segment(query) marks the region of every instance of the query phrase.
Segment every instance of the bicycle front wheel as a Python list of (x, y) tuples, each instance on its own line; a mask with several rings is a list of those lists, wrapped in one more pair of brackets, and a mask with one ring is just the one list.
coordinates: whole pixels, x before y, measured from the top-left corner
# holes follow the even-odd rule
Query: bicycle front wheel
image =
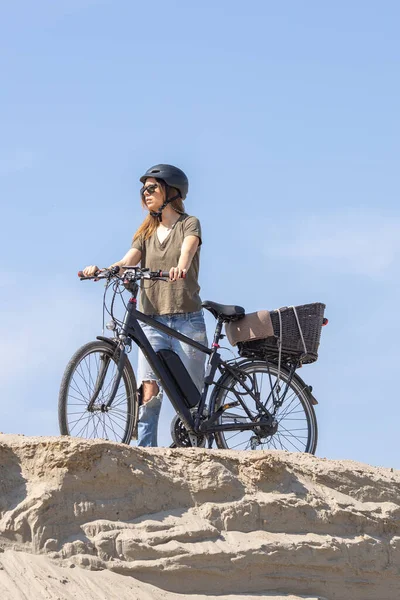
[[(117, 442), (129, 443), (138, 418), (138, 404), (136, 380), (131, 364), (127, 357), (117, 392), (111, 406), (107, 408), (107, 403), (116, 380), (119, 352), (115, 345), (100, 341), (94, 341), (83, 346), (74, 354), (65, 370), (60, 389), (58, 410), (59, 416), (59, 425), (61, 434), (90, 439), (101, 438)], [(89, 403), (95, 392), (96, 388), (100, 388), (92, 408)]]
[[(215, 432), (216, 441), (219, 448), (244, 450), (261, 449), (272, 449), (315, 454), (317, 442), (317, 422), (306, 384), (295, 373), (291, 380), (289, 371), (282, 367), (278, 384), (278, 369), (276, 364), (259, 361), (253, 361), (240, 365), (243, 382), (273, 416), (275, 421), (273, 425), (260, 415), (253, 397), (233, 375), (223, 375), (214, 387), (215, 411), (224, 405), (237, 403), (239, 398), (248, 410), (239, 404), (222, 412), (217, 425), (236, 425), (254, 423), (254, 429)], [(274, 401), (282, 401), (281, 406), (277, 407)]]

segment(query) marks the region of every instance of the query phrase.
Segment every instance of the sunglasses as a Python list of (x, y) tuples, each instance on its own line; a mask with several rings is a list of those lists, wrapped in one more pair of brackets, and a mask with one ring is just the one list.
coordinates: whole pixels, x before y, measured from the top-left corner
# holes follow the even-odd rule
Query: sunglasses
[(141, 196), (144, 197), (145, 193), (146, 193), (150, 195), (154, 193), (157, 189), (160, 186), (157, 184), (150, 184), (150, 185), (142, 187), (140, 191)]

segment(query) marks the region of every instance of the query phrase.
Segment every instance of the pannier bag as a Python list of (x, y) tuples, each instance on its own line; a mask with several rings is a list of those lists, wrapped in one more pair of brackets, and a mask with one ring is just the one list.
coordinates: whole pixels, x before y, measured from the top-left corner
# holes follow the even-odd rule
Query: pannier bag
[(181, 359), (176, 353), (168, 349), (163, 349), (156, 352), (164, 366), (170, 374), (174, 381), (181, 395), (182, 399), (188, 408), (193, 408), (200, 402), (200, 393), (190, 376)]
[(272, 321), (269, 311), (263, 310), (257, 312), (248, 314), (236, 321), (228, 322), (225, 327), (225, 331), (228, 339), (231, 345), (235, 346), (240, 342), (248, 342), (252, 340), (263, 339), (273, 336), (274, 332)]
[[(323, 327), (325, 304), (321, 303), (313, 303), (305, 305), (286, 307), (271, 311), (269, 313), (273, 329), (273, 335), (266, 336), (260, 339), (250, 338), (246, 340), (237, 340), (238, 353), (244, 357), (256, 357), (266, 359), (277, 360), (279, 352), (279, 339), (281, 344), (281, 360), (287, 362), (298, 360), (303, 364), (315, 362), (318, 357), (318, 351), (322, 325)], [(259, 320), (258, 313), (251, 313), (237, 323), (241, 323), (244, 319)], [(234, 323), (225, 325), (228, 340), (233, 331), (227, 332)]]

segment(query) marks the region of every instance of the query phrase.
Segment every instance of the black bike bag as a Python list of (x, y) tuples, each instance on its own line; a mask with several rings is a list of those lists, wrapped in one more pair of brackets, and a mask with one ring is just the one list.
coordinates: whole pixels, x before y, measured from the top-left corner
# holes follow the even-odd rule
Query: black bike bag
[(190, 376), (181, 359), (176, 353), (168, 349), (163, 349), (156, 352), (163, 364), (163, 365), (170, 374), (182, 396), (185, 403), (188, 408), (193, 408), (200, 402), (200, 393)]

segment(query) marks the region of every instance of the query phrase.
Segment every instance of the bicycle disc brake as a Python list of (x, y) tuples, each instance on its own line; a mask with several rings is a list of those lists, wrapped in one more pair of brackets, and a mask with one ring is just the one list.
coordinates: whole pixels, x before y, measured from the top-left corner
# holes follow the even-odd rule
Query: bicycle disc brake
[(206, 439), (204, 435), (194, 435), (189, 433), (180, 418), (176, 414), (171, 423), (171, 434), (173, 441), (177, 447), (205, 447)]

